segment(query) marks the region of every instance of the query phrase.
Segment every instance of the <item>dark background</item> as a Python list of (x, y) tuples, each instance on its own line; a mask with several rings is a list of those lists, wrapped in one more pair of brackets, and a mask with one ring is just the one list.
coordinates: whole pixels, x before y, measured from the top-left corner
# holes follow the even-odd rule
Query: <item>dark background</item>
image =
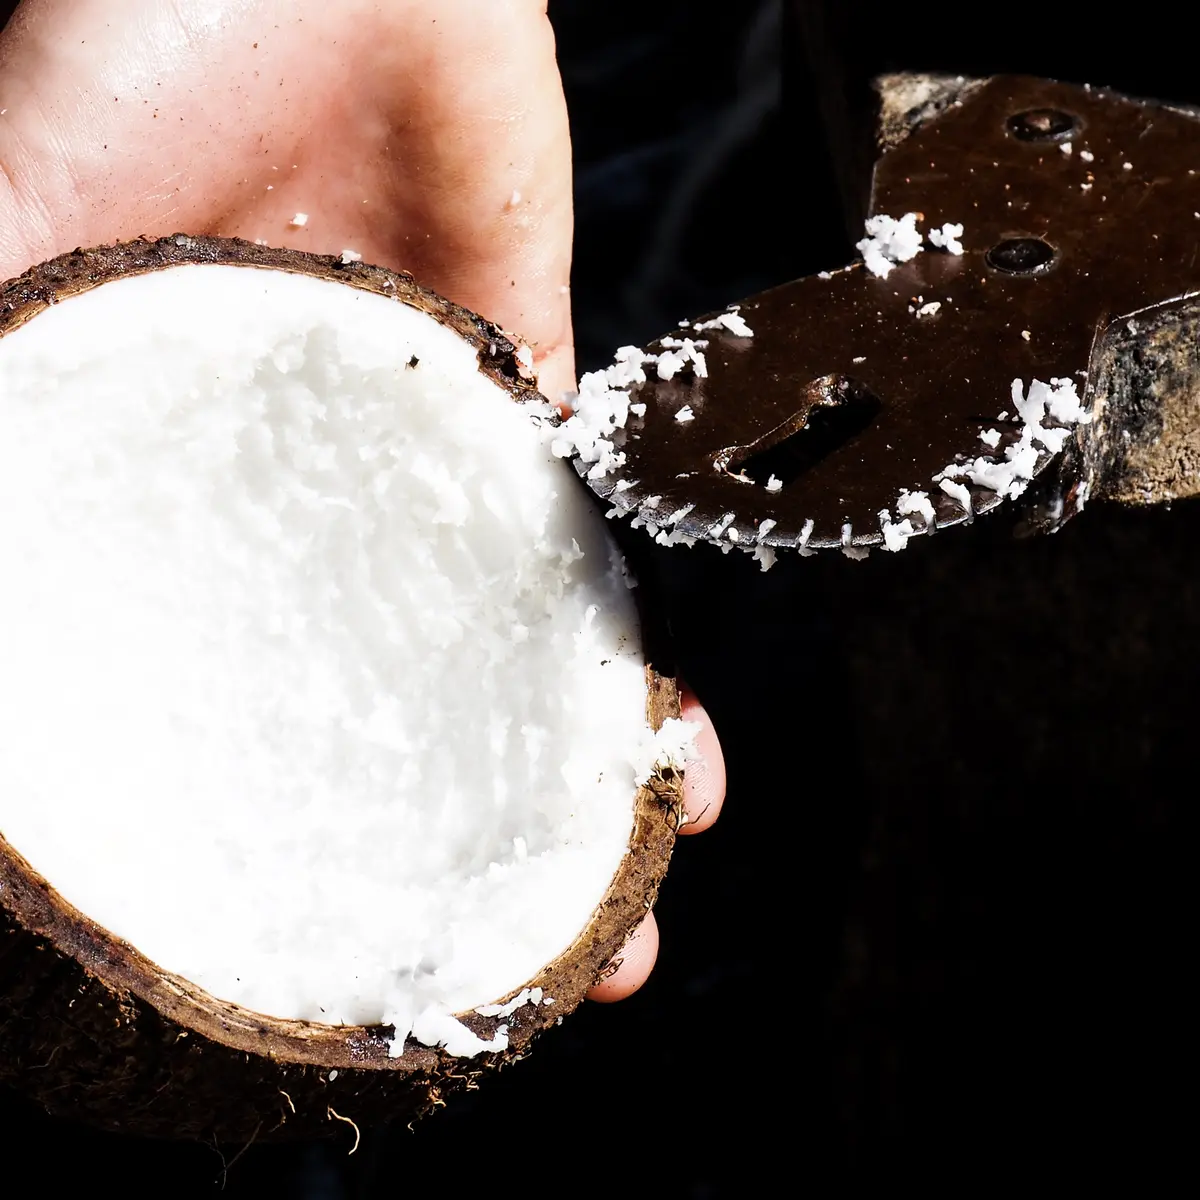
[[(658, 562), (685, 674), (710, 708), (727, 750), (730, 802), (714, 831), (679, 847), (658, 910), (664, 944), (656, 975), (639, 995), (617, 1007), (586, 1006), (523, 1062), (415, 1129), (368, 1130), (353, 1159), (345, 1136), (316, 1146), (252, 1147), (227, 1172), (213, 1148), (139, 1143), (47, 1121), (12, 1098), (0, 1101), (0, 1149), (35, 1166), (42, 1191), (113, 1179), (121, 1191), (364, 1198), (435, 1186), (452, 1194), (502, 1187), (705, 1197), (803, 1188), (840, 1191), (871, 1177), (976, 1190), (1011, 1174), (1030, 1181), (1105, 1179), (1128, 1167), (1143, 1181), (1183, 1166), (1190, 1127), (1191, 893), (1185, 806), (1196, 797), (1195, 677), (1200, 658), (1199, 518), (1192, 505), (1167, 513), (1092, 509), (1056, 538), (1016, 542), (1000, 517), (900, 556), (784, 562), (767, 576), (736, 557), (678, 550)], [(1182, 101), (1200, 101), (1190, 47), (1165, 14), (1106, 27), (1093, 8), (923, 5), (916, 8), (738, 2), (707, 6), (676, 0), (551, 0), (575, 140), (578, 219), (574, 292), (581, 370), (603, 365), (617, 344), (644, 342), (677, 322), (775, 283), (848, 261), (865, 202), (871, 76), (889, 69), (1036, 73)]]

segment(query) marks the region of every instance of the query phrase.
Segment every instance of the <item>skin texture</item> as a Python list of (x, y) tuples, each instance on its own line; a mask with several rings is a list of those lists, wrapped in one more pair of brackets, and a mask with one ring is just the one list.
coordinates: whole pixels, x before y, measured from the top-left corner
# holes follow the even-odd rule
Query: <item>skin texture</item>
[[(242, 237), (324, 254), (352, 249), (370, 262), (411, 271), (420, 282), (509, 329), (532, 346), (542, 391), (554, 400), (575, 389), (569, 286), (572, 226), (570, 132), (544, 0), (24, 0), (0, 38), (0, 280), (71, 248), (175, 231)], [(700, 722), (702, 759), (685, 773), (686, 833), (700, 832), (716, 819), (725, 791), (724, 767), (711, 722), (689, 694), (683, 715)], [(659, 937), (651, 914), (624, 950), (619, 969), (592, 992), (594, 999), (616, 1000), (641, 987), (653, 965)]]

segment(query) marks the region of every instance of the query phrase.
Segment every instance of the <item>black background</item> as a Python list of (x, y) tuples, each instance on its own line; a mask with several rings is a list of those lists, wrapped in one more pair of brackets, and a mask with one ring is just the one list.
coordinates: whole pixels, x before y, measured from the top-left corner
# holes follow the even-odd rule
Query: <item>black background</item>
[[(45, 1120), (14, 1098), (0, 1101), (0, 1148), (34, 1166), (40, 1192), (113, 1179), (122, 1191), (348, 1198), (400, 1195), (413, 1188), (655, 1192), (699, 1197), (807, 1188), (839, 1192), (868, 1177), (977, 1190), (1010, 1174), (1029, 1181), (1105, 1179), (1128, 1167), (1143, 1180), (1184, 1164), (1189, 1118), (1190, 853), (1183, 815), (1195, 794), (1194, 678), (1200, 658), (1200, 572), (1193, 567), (1200, 521), (1190, 505), (1167, 513), (1091, 511), (1056, 538), (1016, 544), (997, 520), (886, 561), (785, 563), (764, 577), (748, 563), (683, 550), (659, 561), (685, 674), (712, 711), (729, 760), (729, 805), (714, 831), (679, 846), (658, 910), (664, 948), (652, 982), (619, 1007), (586, 1006), (523, 1062), (415, 1129), (368, 1130), (352, 1159), (348, 1134), (315, 1146), (251, 1147), (225, 1172), (238, 1149), (139, 1143)], [(578, 218), (574, 292), (581, 370), (602, 365), (617, 344), (642, 342), (692, 315), (789, 278), (849, 261), (860, 210), (868, 79), (886, 69), (1037, 73), (1182, 101), (1200, 101), (1200, 67), (1169, 12), (1109, 25), (1083, 6), (896, 6), (560, 0), (551, 3), (574, 132)]]

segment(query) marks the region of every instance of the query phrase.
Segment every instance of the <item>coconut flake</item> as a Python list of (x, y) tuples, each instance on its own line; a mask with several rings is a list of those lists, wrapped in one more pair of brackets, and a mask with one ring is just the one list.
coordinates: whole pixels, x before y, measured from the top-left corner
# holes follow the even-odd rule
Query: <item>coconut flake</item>
[(885, 279), (896, 264), (911, 260), (922, 249), (922, 236), (916, 228), (918, 213), (910, 212), (898, 219), (881, 214), (868, 219), (865, 224), (866, 237), (857, 243), (856, 247), (863, 257), (864, 264), (871, 273)]
[(293, 227), (299, 228), (305, 226), (308, 221), (308, 214), (303, 212), (296, 212), (289, 223)]
[(892, 523), (890, 511), (884, 508), (879, 514), (885, 549), (892, 552), (897, 552), (906, 548), (909, 540), (916, 533), (911, 521), (905, 519), (898, 523)]
[(736, 311), (727, 311), (714, 318), (704, 322), (695, 323), (692, 327), (694, 331), (699, 332), (723, 328), (736, 336), (748, 338), (753, 337), (753, 332), (743, 317)]
[[(473, 1057), (480, 1054), (502, 1052), (508, 1048), (507, 1026), (499, 1026), (494, 1037), (486, 1041), (480, 1038), (448, 1012), (431, 1006), (422, 1010), (412, 1023), (411, 1034), (415, 1040), (429, 1047), (443, 1047), (449, 1055), (457, 1057)], [(398, 1057), (403, 1051), (403, 1039), (398, 1031), (389, 1046), (389, 1057)]]
[(353, 263), (362, 261), (362, 254), (354, 250), (346, 248), (341, 251), (340, 260), (343, 265), (349, 265)]
[(914, 491), (902, 490), (896, 504), (898, 514), (902, 516), (918, 515), (922, 517), (927, 528), (931, 530), (935, 527), (936, 523), (935, 511), (927, 493), (923, 491)]
[(525, 987), (507, 1003), (501, 1004), (477, 1006), (474, 1010), (477, 1014), (487, 1017), (509, 1017), (518, 1009), (528, 1004), (537, 1005), (541, 1001), (542, 989)]
[(947, 478), (943, 478), (939, 485), (942, 491), (958, 502), (970, 517), (973, 511), (971, 498), (969, 490), (961, 484)]
[(655, 772), (669, 769), (678, 772), (683, 770), (689, 761), (694, 761), (698, 756), (696, 740), (701, 728), (699, 724), (678, 718), (667, 718), (660, 729), (644, 738), (640, 759), (646, 764), (636, 777), (636, 783), (643, 787)]
[[(973, 460), (950, 464), (934, 477), (944, 491), (963, 502), (958, 492), (949, 490), (948, 482), (964, 478), (976, 486), (988, 488), (1007, 498), (1014, 498), (1023, 493), (1034, 474), (1041, 452), (1058, 453), (1076, 425), (1086, 423), (1091, 420), (1078, 395), (1073, 380), (1066, 378), (1052, 378), (1049, 384), (1033, 379), (1027, 393), (1021, 380), (1014, 380), (1011, 391), (1013, 402), (1023, 425), (1018, 440), (1006, 447), (1002, 458), (980, 456)], [(990, 430), (980, 439), (996, 447), (1001, 439), (997, 430)], [(1047, 417), (1059, 424), (1050, 427), (1043, 423)]]
[(962, 256), (964, 249), (960, 240), (963, 234), (964, 228), (961, 223), (945, 223), (938, 229), (931, 230), (928, 236), (930, 244), (949, 253), (956, 256)]

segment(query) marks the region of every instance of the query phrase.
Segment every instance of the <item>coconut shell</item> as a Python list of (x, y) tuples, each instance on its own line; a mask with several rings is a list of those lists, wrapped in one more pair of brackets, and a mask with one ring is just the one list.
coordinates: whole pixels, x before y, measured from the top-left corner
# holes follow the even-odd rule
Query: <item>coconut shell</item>
[[(654, 902), (673, 846), (682, 800), (682, 779), (670, 769), (655, 776), (637, 793), (629, 851), (595, 912), (572, 946), (528, 982), (554, 1003), (520, 1007), (503, 1020), (509, 1031), (508, 1050), (461, 1060), (409, 1040), (401, 1056), (388, 1057), (390, 1028), (333, 1026), (266, 1016), (217, 999), (179, 976), (168, 973), (67, 902), (0, 836), (0, 1079), (42, 1103), (49, 1112), (132, 1134), (237, 1143), (298, 1135), (351, 1134), (349, 1127), (420, 1116), (442, 1106), (453, 1092), (474, 1089), (484, 1072), (524, 1058), (534, 1038), (579, 1004)], [(216, 263), (305, 274), (373, 292), (430, 313), (477, 348), (480, 370), (517, 400), (541, 399), (509, 336), (486, 320), (419, 286), (405, 273), (236, 240), (175, 236), (69, 252), (0, 287), (0, 337), (59, 301), (118, 278), (183, 264)], [(647, 666), (647, 715), (653, 728), (680, 713), (675, 681)], [(492, 1038), (501, 1019), (470, 1013), (459, 1018), (483, 1039)]]

